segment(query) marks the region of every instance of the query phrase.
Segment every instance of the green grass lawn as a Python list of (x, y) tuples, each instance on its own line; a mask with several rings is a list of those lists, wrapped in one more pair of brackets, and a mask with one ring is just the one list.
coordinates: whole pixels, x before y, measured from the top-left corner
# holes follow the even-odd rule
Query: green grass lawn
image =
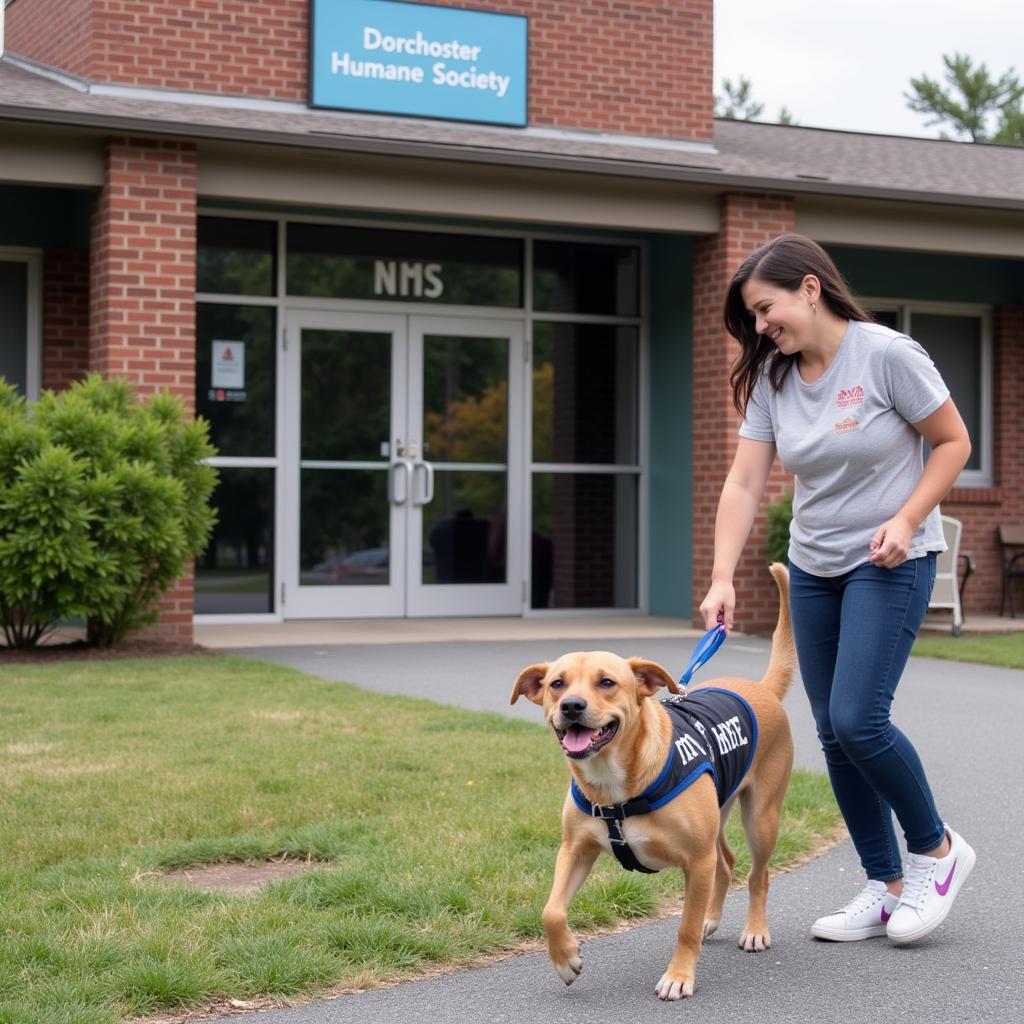
[(913, 655), (959, 661), (980, 663), (1009, 668), (1024, 669), (1024, 633), (1013, 634), (963, 635), (959, 637), (945, 636), (920, 636), (915, 643)]
[[(447, 708), (424, 701), (375, 695), (275, 666), (226, 655), (5, 666), (0, 672), (2, 779), (0, 810), (0, 1024), (105, 1024), (176, 1008), (207, 1006), (224, 998), (302, 997), (343, 985), (363, 987), (442, 964), (464, 964), (541, 936), (540, 913), (550, 881), (568, 775), (560, 751), (543, 726)], [(572, 924), (584, 932), (657, 912), (669, 897), (677, 905), (682, 880), (675, 870), (648, 877), (625, 872), (604, 858), (573, 904)], [(168, 867), (283, 856), (318, 861), (316, 869), (247, 896), (212, 893), (166, 882), (159, 874)], [(791, 785), (776, 862), (781, 865), (806, 855), (840, 820), (825, 777), (798, 771)]]

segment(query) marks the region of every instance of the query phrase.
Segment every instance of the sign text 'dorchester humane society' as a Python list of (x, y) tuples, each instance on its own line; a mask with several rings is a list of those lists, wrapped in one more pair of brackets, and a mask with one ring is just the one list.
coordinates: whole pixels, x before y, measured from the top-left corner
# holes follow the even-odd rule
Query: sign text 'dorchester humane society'
[(311, 102), (313, 106), (521, 126), (527, 123), (527, 22), (524, 17), (438, 7), (388, 0), (314, 0), (312, 7)]

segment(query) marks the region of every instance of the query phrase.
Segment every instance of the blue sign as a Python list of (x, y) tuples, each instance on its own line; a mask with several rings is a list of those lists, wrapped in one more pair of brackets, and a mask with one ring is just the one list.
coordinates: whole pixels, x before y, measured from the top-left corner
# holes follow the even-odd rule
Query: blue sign
[(527, 18), (520, 16), (454, 9), (390, 0), (312, 0), (311, 102), (312, 106), (520, 126), (527, 124)]

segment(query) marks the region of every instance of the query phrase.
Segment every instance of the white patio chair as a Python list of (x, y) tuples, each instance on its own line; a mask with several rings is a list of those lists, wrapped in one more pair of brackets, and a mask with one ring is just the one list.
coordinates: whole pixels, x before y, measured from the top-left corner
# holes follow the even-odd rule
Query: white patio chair
[(942, 525), (947, 551), (938, 554), (935, 583), (928, 611), (939, 609), (948, 609), (952, 611), (952, 632), (955, 637), (960, 635), (963, 621), (958, 578), (959, 551), (962, 532), (962, 523), (953, 517), (941, 515)]

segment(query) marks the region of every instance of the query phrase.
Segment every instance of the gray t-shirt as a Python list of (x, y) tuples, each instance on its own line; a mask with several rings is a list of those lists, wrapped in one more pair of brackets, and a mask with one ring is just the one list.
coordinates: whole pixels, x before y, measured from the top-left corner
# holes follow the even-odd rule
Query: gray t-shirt
[[(869, 541), (879, 527), (899, 511), (917, 485), (923, 470), (923, 438), (912, 425), (936, 411), (950, 394), (928, 354), (917, 342), (882, 325), (850, 321), (838, 352), (821, 378), (808, 385), (793, 366), (779, 391), (774, 391), (766, 372), (756, 383), (739, 434), (745, 438), (774, 443), (783, 466), (796, 477), (789, 559), (802, 570), (820, 576), (838, 576), (869, 560)], [(938, 507), (931, 512), (912, 537), (908, 558), (946, 550)]]

